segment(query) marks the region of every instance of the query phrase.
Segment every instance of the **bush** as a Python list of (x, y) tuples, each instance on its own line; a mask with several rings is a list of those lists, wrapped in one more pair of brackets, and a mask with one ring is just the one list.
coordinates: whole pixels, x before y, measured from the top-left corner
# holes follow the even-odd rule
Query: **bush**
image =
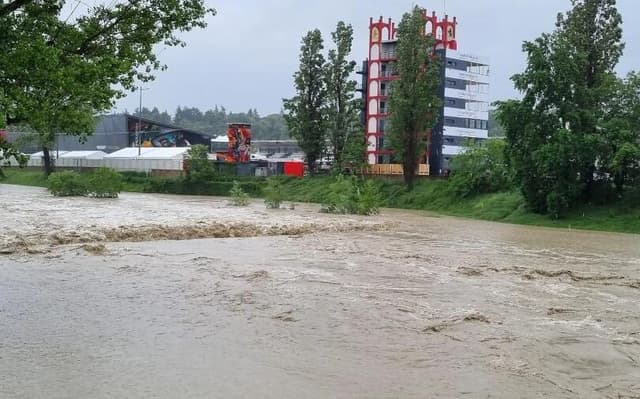
[(97, 169), (90, 174), (88, 176), (86, 180), (86, 186), (88, 194), (97, 198), (117, 198), (123, 187), (123, 180), (121, 175), (116, 170), (105, 167)]
[(329, 185), (329, 191), (321, 212), (340, 214), (348, 214), (371, 215), (378, 213), (381, 202), (378, 188), (373, 181), (369, 180), (363, 182), (358, 180), (355, 176), (347, 177), (338, 174), (335, 182)]
[(451, 189), (456, 196), (462, 198), (472, 197), (479, 194), (492, 193), (509, 189), (513, 187), (513, 171), (506, 165), (505, 152), (506, 143), (502, 140), (498, 139), (491, 139), (486, 141), (482, 146), (476, 146), (468, 144), (465, 152), (454, 157), (452, 161), (452, 175), (449, 181)]
[(212, 179), (215, 174), (214, 169), (211, 162), (208, 158), (208, 148), (204, 145), (194, 145), (187, 151), (187, 163), (186, 161), (187, 168), (186, 172), (187, 174), (186, 179), (190, 181), (199, 182), (203, 182)]
[(231, 204), (235, 206), (247, 206), (249, 203), (249, 198), (248, 194), (243, 191), (240, 185), (237, 181), (233, 181), (233, 186), (229, 192), (231, 199)]
[(379, 213), (379, 208), (382, 201), (378, 188), (372, 180), (366, 180), (363, 185), (359, 189), (357, 199), (357, 213), (361, 215), (373, 215)]
[(63, 171), (61, 172), (52, 173), (47, 180), (47, 189), (55, 196), (83, 196), (87, 194), (87, 188), (85, 183), (80, 174), (72, 171)]
[(284, 199), (283, 188), (280, 179), (272, 178), (268, 179), (266, 188), (264, 190), (265, 200), (265, 204), (267, 208), (274, 209), (279, 209)]

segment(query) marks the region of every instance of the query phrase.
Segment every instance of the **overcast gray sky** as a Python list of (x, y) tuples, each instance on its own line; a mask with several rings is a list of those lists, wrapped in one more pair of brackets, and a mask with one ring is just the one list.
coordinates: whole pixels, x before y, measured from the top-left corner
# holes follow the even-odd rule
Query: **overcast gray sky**
[[(329, 0), (315, 2), (298, 0), (209, 0), (209, 5), (217, 9), (218, 15), (209, 18), (209, 26), (205, 29), (183, 34), (187, 47), (161, 50), (160, 58), (169, 66), (167, 71), (159, 72), (155, 81), (148, 84), (143, 92), (143, 106), (167, 110), (172, 114), (178, 106), (195, 106), (203, 110), (219, 105), (230, 111), (241, 112), (255, 107), (263, 115), (280, 111), (283, 97), (290, 97), (293, 93), (293, 74), (297, 68), (301, 37), (308, 31), (317, 28), (322, 31), (326, 47), (331, 45), (330, 34), (340, 19), (354, 26), (353, 58), (359, 62), (366, 57), (369, 17), (390, 17), (397, 21), (414, 3), (441, 14), (445, 5), (448, 16), (458, 18), (458, 41), (460, 50), (488, 56), (491, 62), (491, 99), (496, 100), (517, 96), (508, 77), (523, 70), (525, 59), (520, 47), (523, 41), (533, 39), (543, 32), (553, 30), (557, 12), (570, 9), (570, 0), (445, 0)], [(623, 16), (626, 51), (619, 68), (620, 74), (640, 68), (640, 25), (633, 23), (633, 15), (640, 15), (640, 0), (618, 0), (619, 9)], [(117, 103), (117, 111), (134, 111), (138, 105), (138, 93), (132, 93)]]

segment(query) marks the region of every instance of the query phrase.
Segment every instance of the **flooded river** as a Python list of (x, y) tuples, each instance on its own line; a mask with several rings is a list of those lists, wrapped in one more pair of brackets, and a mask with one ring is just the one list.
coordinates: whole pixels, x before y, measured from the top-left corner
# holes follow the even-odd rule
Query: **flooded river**
[(115, 200), (52, 198), (43, 189), (0, 185), (0, 222), (0, 398), (636, 398), (640, 398), (640, 236), (556, 230), (498, 224), (389, 210), (374, 218), (330, 216), (318, 213), (318, 206), (299, 206), (294, 210), (266, 210), (259, 201), (246, 208), (234, 208), (219, 198), (126, 194)]

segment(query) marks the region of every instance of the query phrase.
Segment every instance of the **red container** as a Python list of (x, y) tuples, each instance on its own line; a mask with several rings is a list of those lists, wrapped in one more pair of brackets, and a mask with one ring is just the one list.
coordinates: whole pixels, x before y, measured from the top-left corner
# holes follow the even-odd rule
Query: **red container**
[(284, 162), (284, 175), (293, 176), (303, 177), (304, 175), (304, 164), (303, 162), (293, 161), (286, 161), (288, 162)]

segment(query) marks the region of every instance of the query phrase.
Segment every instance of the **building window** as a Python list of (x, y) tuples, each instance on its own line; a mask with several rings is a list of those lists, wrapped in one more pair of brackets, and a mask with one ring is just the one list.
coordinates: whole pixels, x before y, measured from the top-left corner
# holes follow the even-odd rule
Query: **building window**
[(450, 66), (457, 66), (457, 62), (456, 61), (448, 60), (447, 63)]
[(456, 100), (454, 99), (447, 99), (447, 104), (450, 105), (454, 105), (455, 107), (456, 103)]
[(455, 87), (457, 84), (457, 82), (455, 80), (447, 79), (446, 84), (447, 82), (447, 86), (451, 87)]
[(380, 119), (379, 122), (379, 131), (380, 133), (384, 133), (385, 132), (386, 120), (387, 119)]
[(455, 125), (455, 120), (450, 118), (446, 118), (448, 119), (445, 119), (445, 123), (448, 125)]

